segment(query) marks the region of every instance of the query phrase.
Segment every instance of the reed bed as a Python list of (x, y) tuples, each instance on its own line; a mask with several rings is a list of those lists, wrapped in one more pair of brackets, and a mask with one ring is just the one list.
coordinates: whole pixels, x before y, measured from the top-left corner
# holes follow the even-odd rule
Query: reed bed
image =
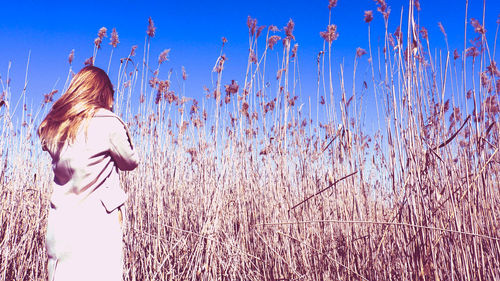
[[(134, 171), (121, 174), (123, 186), (129, 195), (124, 226), (126, 280), (500, 280), (499, 98), (500, 73), (496, 66), (494, 43), (488, 42), (482, 24), (472, 19), (478, 40), (461, 51), (445, 50), (433, 57), (426, 29), (415, 25), (418, 2), (410, 1), (406, 18), (393, 33), (388, 30), (390, 15), (386, 1), (377, 1), (377, 13), (385, 22), (385, 39), (382, 46), (357, 49), (353, 64), (368, 60), (373, 81), (358, 83), (355, 67), (351, 78), (344, 80), (343, 65), (339, 69), (331, 62), (338, 26), (331, 24), (320, 34), (325, 40), (324, 51), (318, 54), (317, 93), (317, 104), (295, 94), (298, 77), (298, 51), (293, 34), (293, 20), (281, 32), (274, 26), (261, 28), (255, 19), (248, 18), (250, 40), (247, 71), (242, 85), (225, 78), (225, 40), (213, 71), (216, 81), (202, 101), (191, 99), (188, 93), (171, 86), (171, 73), (160, 68), (168, 60), (168, 49), (161, 53), (157, 62), (149, 55), (149, 46), (154, 42), (155, 26), (150, 18), (143, 58), (137, 58), (135, 45), (128, 57), (122, 59), (118, 69), (115, 110), (128, 122), (142, 159), (141, 165)], [(46, 256), (44, 241), (48, 203), (51, 187), (50, 159), (41, 151), (35, 131), (55, 92), (50, 92), (40, 108), (15, 108), (7, 81), (2, 81), (0, 167), (0, 280), (46, 280)], [(378, 130), (368, 129), (363, 98), (375, 94)], [(281, 58), (270, 87), (265, 77), (271, 67), (265, 58), (273, 51)], [(95, 63), (104, 30), (100, 30), (91, 62)], [(369, 34), (374, 12), (366, 11), (365, 16)], [(22, 118), (19, 124), (12, 121), (17, 109)], [(113, 41), (118, 44), (118, 35), (114, 29)], [(334, 9), (337, 1), (330, 1), (329, 9)], [(189, 82), (183, 68), (183, 83)]]

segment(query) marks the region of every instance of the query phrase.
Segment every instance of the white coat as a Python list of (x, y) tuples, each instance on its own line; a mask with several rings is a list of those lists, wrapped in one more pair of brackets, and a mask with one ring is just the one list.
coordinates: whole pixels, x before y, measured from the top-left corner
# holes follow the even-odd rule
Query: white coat
[(89, 121), (86, 135), (82, 126), (75, 139), (74, 143), (65, 145), (59, 153), (49, 151), (53, 159), (52, 164), (54, 175), (53, 191), (49, 213), (47, 229), (46, 244), (49, 260), (48, 265), (49, 281), (86, 280), (119, 281), (123, 279), (123, 252), (122, 231), (118, 216), (118, 210), (125, 202), (127, 196), (120, 186), (118, 170), (131, 170), (137, 167), (139, 161), (126, 127), (123, 121), (111, 111), (101, 108)]

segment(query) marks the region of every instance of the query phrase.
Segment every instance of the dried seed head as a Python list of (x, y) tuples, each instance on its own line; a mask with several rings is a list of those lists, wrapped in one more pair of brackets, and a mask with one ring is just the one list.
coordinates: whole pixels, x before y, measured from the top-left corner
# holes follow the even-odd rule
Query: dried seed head
[(421, 8), (419, 0), (415, 0), (414, 5), (417, 9), (417, 11), (421, 11)]
[(278, 32), (280, 30), (276, 27), (278, 26), (272, 25), (270, 25), (269, 28), (270, 31), (274, 32)]
[[(191, 162), (193, 162), (195, 160), (197, 153), (196, 149), (193, 147), (194, 148), (190, 148), (185, 151), (190, 154), (191, 158)], [(198, 273), (197, 271), (197, 275), (202, 275), (201, 274), (201, 270), (199, 274)], [(196, 127), (196, 124), (195, 125)]]
[(249, 16), (247, 18), (247, 25), (249, 30), (249, 34), (252, 36), (256, 35), (255, 34), (257, 23), (257, 19), (254, 19)]
[(444, 106), (443, 107), (444, 112), (447, 112), (449, 110), (450, 106), (450, 101), (448, 98), (445, 102)]
[(135, 56), (135, 52), (138, 46), (137, 45), (133, 45), (135, 46), (132, 46), (130, 53), (129, 57), (130, 55), (130, 57)]
[(115, 48), (119, 42), (118, 34), (115, 28), (113, 28), (111, 36), (110, 45), (112, 45), (114, 49)]
[(230, 85), (225, 85), (225, 92), (228, 94), (236, 94), (238, 92), (239, 86), (235, 80), (232, 80)]
[(215, 89), (212, 96), (213, 96), (214, 99), (217, 100), (219, 99), (221, 95), (219, 90), (217, 89)]
[(386, 19), (387, 21), (390, 14), (391, 11), (389, 7), (386, 12), (382, 13), (384, 17), (385, 21)]
[[(182, 124), (180, 131), (181, 136), (182, 135), (182, 133), (183, 135), (186, 130), (189, 124), (187, 121), (183, 121)], [(182, 108), (179, 108), (179, 111), (182, 111)]]
[(223, 69), (224, 63), (226, 59), (226, 57), (224, 53), (221, 57), (219, 57), (216, 63), (216, 65), (213, 70), (213, 72), (215, 72), (220, 73)]
[(260, 36), (263, 30), (266, 26), (262, 25), (264, 26), (260, 26), (257, 28), (256, 37), (257, 38)]
[(159, 104), (159, 101), (160, 103), (162, 97), (162, 93), (159, 91), (158, 90), (155, 98), (155, 104)]
[(383, 14), (385, 20), (388, 20), (388, 18), (390, 14), (391, 11), (389, 6), (388, 6), (384, 0), (374, 0), (379, 6), (378, 8), (377, 6), (377, 11), (378, 11)]
[(170, 80), (160, 80), (158, 83), (158, 92), (163, 93), (167, 93), (169, 92), (170, 84)]
[(470, 47), (465, 50), (466, 56), (467, 57), (473, 57), (473, 59), (478, 56), (480, 55), (480, 51), (474, 46), (472, 46)]
[(270, 152), (271, 148), (272, 147), (268, 146), (266, 147), (260, 151), (259, 155), (266, 155)]
[(449, 121), (452, 122), (460, 122), (461, 120), (460, 112), (460, 108), (458, 107), (453, 107), (453, 110), (450, 116)]
[(403, 36), (402, 32), (400, 28), (400, 26), (398, 26), (394, 32), (394, 35), (399, 43), (400, 44), (402, 44)]
[(298, 45), (299, 47), (298, 43), (296, 43), (293, 48), (292, 51), (291, 58), (292, 58), (296, 57), (298, 48)]
[(193, 98), (185, 97), (186, 96), (182, 97), (182, 98), (178, 100), (178, 105), (184, 105), (184, 104), (189, 102), (193, 100)]
[(284, 26), (285, 33), (287, 37), (287, 39), (292, 40), (294, 40), (295, 39), (293, 35), (294, 25), (294, 23), (292, 19), (291, 18), (285, 27)]
[(453, 53), (453, 57), (455, 61), (457, 59), (460, 58), (460, 56), (456, 48)]
[(185, 82), (187, 79), (188, 74), (187, 76), (187, 74), (184, 66), (182, 66), (182, 78)]
[(174, 103), (172, 102), (178, 103), (178, 95), (177, 97), (173, 91), (168, 91), (164, 96), (166, 100), (167, 100), (169, 104)]
[(153, 77), (149, 80), (149, 84), (151, 88), (155, 88), (157, 87), (159, 83), (159, 79), (155, 76)]
[(490, 65), (486, 67), (487, 71), (491, 77), (497, 76), (495, 77), (500, 77), (500, 70), (497, 68), (496, 63), (495, 61), (491, 61)]
[(320, 51), (317, 56), (317, 63), (319, 64), (321, 60), (321, 56), (325, 55), (324, 54), (324, 51)]
[(59, 91), (57, 90), (53, 90), (49, 93), (44, 95), (44, 101), (43, 103), (45, 104), (53, 101), (53, 96)]
[(473, 90), (471, 89), (469, 90), (468, 90), (466, 95), (467, 99), (471, 99), (473, 94)]
[(280, 80), (282, 75), (282, 74), (285, 70), (283, 67), (281, 70), (280, 68), (277, 72), (277, 75), (276, 80)]
[(420, 30), (420, 33), (423, 39), (427, 40), (428, 38), (428, 32), (426, 28), (424, 27), (423, 26)]
[(383, 0), (373, 0), (380, 6), (376, 9), (380, 12), (385, 12), (387, 8), (387, 5), (385, 1)]
[(125, 81), (123, 84), (123, 88), (125, 89), (129, 87), (130, 87), (131, 84), (131, 80), (127, 80), (129, 81)]
[(249, 61), (255, 64), (257, 64), (258, 61), (255, 53), (253, 50), (250, 50), (249, 59)]
[(241, 106), (241, 113), (247, 117), (248, 119), (249, 115), (249, 111), (248, 113), (249, 105), (246, 101), (244, 101)]
[(367, 10), (369, 11), (365, 11), (364, 14), (364, 20), (366, 23), (370, 23), (373, 19), (373, 11), (371, 10)]
[(74, 59), (74, 49), (72, 49), (68, 57), (68, 61), (70, 65), (71, 65)]
[(190, 114), (192, 115), (196, 113), (198, 113), (199, 108), (198, 105), (198, 101), (195, 99), (194, 98), (192, 105), (191, 104)]
[(271, 102), (266, 103), (265, 107), (264, 108), (264, 113), (266, 113), (274, 110), (275, 106), (275, 101), (273, 100), (269, 101)]
[(484, 35), (486, 33), (486, 29), (479, 23), (479, 21), (474, 18), (471, 18), (471, 24), (474, 28), (476, 33), (478, 33)]
[(356, 50), (356, 55), (358, 58), (366, 54), (367, 54), (366, 50), (365, 50), (362, 48), (358, 47)]
[(155, 28), (154, 23), (151, 17), (149, 17), (148, 20), (148, 28), (146, 32), (149, 37), (152, 38), (155, 36), (156, 26)]
[(281, 37), (276, 35), (271, 36), (268, 40), (268, 47), (272, 50), (275, 44), (280, 40), (281, 40)]
[(98, 50), (99, 49), (101, 48), (102, 39), (100, 37), (96, 37), (98, 38), (95, 38), (94, 42), (95, 48), (96, 46)]
[(98, 32), (98, 38), (102, 39), (101, 40), (105, 37), (107, 36), (107, 28), (105, 27), (101, 27)]
[(321, 105), (325, 105), (326, 103), (324, 96), (321, 96), (320, 99), (320, 103)]
[(203, 89), (204, 89), (206, 98), (210, 98), (211, 97), (211, 93), (209, 88), (205, 85), (204, 84)]
[(255, 111), (252, 113), (252, 119), (257, 120), (258, 122), (259, 117), (258, 113)]
[(329, 4), (328, 7), (330, 10), (334, 7), (336, 7), (338, 1), (336, 0), (329, 0)]
[(327, 31), (321, 32), (320, 31), (320, 36), (329, 43), (331, 43), (337, 39), (339, 35), (338, 35), (337, 31), (337, 27), (335, 24), (331, 24), (327, 26)]
[(480, 75), (481, 86), (485, 88), (488, 88), (490, 85), (490, 80), (487, 75), (486, 72), (481, 72)]
[(89, 58), (85, 60), (84, 65), (86, 66), (93, 65), (93, 56), (89, 57)]
[(195, 128), (201, 128), (203, 126), (203, 122), (198, 118), (197, 118), (192, 121), (192, 122)]
[(170, 50), (171, 49), (166, 49), (160, 53), (159, 57), (158, 58), (158, 63), (161, 64), (166, 61), (168, 61), (168, 57)]
[(98, 32), (98, 37), (94, 39), (94, 44), (97, 49), (100, 49), (101, 47), (102, 39), (108, 35), (106, 35), (107, 31), (107, 28), (105, 27), (101, 27)]
[(439, 25), (440, 30), (443, 34), (446, 38), (447, 36), (447, 35), (443, 26), (441, 22), (438, 22), (438, 27)]
[(488, 97), (487, 97), (484, 102), (484, 106), (485, 110), (488, 114), (488, 116), (494, 119), (494, 115), (495, 117), (500, 111), (500, 104), (496, 95), (492, 95)]

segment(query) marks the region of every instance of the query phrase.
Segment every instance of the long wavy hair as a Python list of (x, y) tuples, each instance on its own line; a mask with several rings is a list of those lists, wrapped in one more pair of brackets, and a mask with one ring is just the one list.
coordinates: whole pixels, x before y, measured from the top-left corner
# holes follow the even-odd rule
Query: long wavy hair
[(86, 66), (79, 71), (73, 78), (66, 92), (55, 102), (47, 115), (38, 128), (38, 134), (40, 138), (43, 149), (56, 154), (67, 142), (72, 144), (81, 126), (88, 123), (89, 119), (93, 117), (96, 111), (100, 108), (112, 109), (114, 98), (114, 90), (108, 75), (101, 69), (94, 66)]

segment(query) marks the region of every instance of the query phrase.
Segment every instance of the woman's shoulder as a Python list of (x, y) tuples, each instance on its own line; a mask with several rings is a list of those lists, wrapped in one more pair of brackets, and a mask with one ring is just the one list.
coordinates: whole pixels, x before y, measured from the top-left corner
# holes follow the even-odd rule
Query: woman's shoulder
[(121, 117), (120, 117), (115, 113), (107, 109), (101, 108), (97, 110), (93, 117), (93, 118), (99, 120), (97, 121), (102, 121), (107, 120), (107, 121), (116, 123), (117, 121), (122, 124), (124, 124), (124, 123)]
[(107, 131), (116, 129), (120, 129), (126, 125), (124, 122), (118, 115), (111, 111), (103, 108), (101, 108), (96, 111), (91, 121), (91, 127), (107, 128), (106, 129)]
[(103, 108), (100, 108), (95, 112), (94, 117), (114, 117), (118, 118), (120, 117), (113, 112), (113, 111)]

